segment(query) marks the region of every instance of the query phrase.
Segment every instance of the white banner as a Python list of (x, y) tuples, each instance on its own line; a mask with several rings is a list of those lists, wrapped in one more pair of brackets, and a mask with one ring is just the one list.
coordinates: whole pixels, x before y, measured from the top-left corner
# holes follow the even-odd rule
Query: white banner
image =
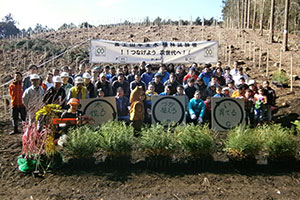
[(192, 62), (201, 63), (216, 63), (218, 60), (218, 42), (214, 41), (188, 42), (163, 42), (163, 41), (143, 43), (137, 43), (113, 41), (101, 40), (91, 40), (90, 49), (90, 63), (119, 63), (123, 64), (128, 63), (139, 63), (143, 61), (154, 64), (163, 63), (194, 63)]

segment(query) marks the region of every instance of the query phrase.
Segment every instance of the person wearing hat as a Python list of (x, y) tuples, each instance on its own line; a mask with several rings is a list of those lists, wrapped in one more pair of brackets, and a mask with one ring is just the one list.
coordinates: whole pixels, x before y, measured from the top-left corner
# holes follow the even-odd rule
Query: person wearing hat
[(160, 74), (161, 76), (161, 82), (164, 84), (169, 78), (169, 72), (167, 72), (166, 67), (165, 65), (162, 65), (159, 69), (157, 73), (155, 74)]
[(184, 69), (182, 65), (178, 65), (176, 68), (175, 77), (176, 75), (176, 79), (182, 86), (183, 84), (183, 80), (184, 78), (187, 74)]
[(46, 104), (58, 104), (64, 107), (65, 103), (66, 95), (65, 91), (62, 87), (62, 82), (63, 82), (60, 76), (54, 76), (53, 79), (53, 86), (49, 88), (44, 96), (43, 101)]
[(164, 87), (162, 82), (161, 81), (161, 75), (157, 73), (156, 73), (154, 77), (154, 80), (151, 82), (150, 83), (154, 85), (155, 89), (154, 91), (158, 94), (162, 93), (164, 91)]
[(100, 79), (97, 81), (95, 85), (98, 92), (99, 93), (98, 89), (102, 89), (102, 93), (103, 92), (105, 97), (109, 96), (113, 96), (112, 86), (111, 85), (109, 81), (107, 81), (106, 75), (105, 73), (101, 73), (100, 75)]
[(29, 75), (23, 79), (23, 88), (22, 86), (23, 92), (28, 88), (31, 86), (31, 82), (30, 77), (32, 74), (37, 74), (38, 70), (38, 69), (36, 65), (31, 65), (28, 67)]
[(230, 94), (230, 92), (229, 87), (224, 87), (222, 90), (223, 95), (224, 93), (224, 97), (231, 97)]
[(212, 74), (209, 67), (208, 68), (208, 64), (203, 70), (203, 71), (199, 76), (201, 79), (202, 77), (204, 81), (207, 86), (209, 86), (210, 81), (213, 75)]
[(75, 127), (75, 126), (80, 124), (82, 122), (79, 120), (83, 114), (82, 112), (78, 110), (80, 105), (80, 103), (78, 99), (76, 98), (72, 98), (68, 101), (67, 105), (69, 106), (69, 109), (65, 111), (61, 114), (61, 118), (64, 119), (68, 118), (71, 119), (75, 119), (77, 120), (76, 123), (66, 123), (66, 125), (62, 127), (62, 131), (65, 135), (70, 127)]
[(152, 80), (154, 76), (154, 74), (152, 72), (152, 66), (151, 64), (147, 64), (146, 67), (146, 72), (143, 73), (141, 77), (142, 80), (146, 85), (147, 88), (149, 84)]
[(74, 69), (72, 67), (64, 66), (62, 69), (62, 73), (60, 75), (63, 80), (63, 77), (61, 75), (64, 73), (65, 76), (68, 76), (68, 78), (67, 82), (71, 84), (72, 85), (74, 84), (74, 80), (72, 76), (72, 70), (70, 69)]
[(24, 123), (26, 119), (26, 110), (22, 100), (23, 91), (22, 88), (22, 74), (19, 72), (15, 72), (14, 80), (13, 81), (9, 86), (9, 94), (11, 98), (11, 106), (12, 110), (11, 112), (12, 122), (14, 130), (13, 131), (9, 133), (11, 135), (20, 133), (18, 129), (19, 114), (21, 117), (21, 119)]
[(44, 91), (40, 85), (40, 79), (39, 75), (35, 74), (32, 74), (30, 77), (31, 85), (30, 87), (26, 89), (22, 96), (23, 104), (24, 104), (27, 111), (29, 123), (33, 122), (35, 118), (35, 114), (42, 106), (42, 98), (44, 94)]
[(191, 67), (189, 70), (188, 74), (185, 76), (184, 76), (183, 80), (183, 84), (184, 86), (187, 85), (187, 80), (190, 78), (192, 78), (196, 81), (198, 77), (197, 76), (195, 72), (196, 68), (195, 70), (195, 67)]
[(62, 80), (62, 87), (65, 91), (66, 94), (68, 94), (70, 89), (74, 86), (69, 82), (70, 78), (69, 74), (66, 72), (62, 72), (60, 76)]
[(70, 89), (68, 94), (67, 97), (68, 100), (72, 98), (82, 99), (86, 99), (90, 97), (89, 96), (87, 88), (83, 85), (84, 83), (83, 78), (79, 76), (75, 78), (75, 86), (74, 86)]
[(96, 96), (96, 92), (94, 84), (91, 81), (92, 76), (88, 73), (84, 73), (83, 76), (84, 85), (87, 89), (89, 96), (89, 98), (95, 98)]
[(95, 67), (92, 69), (92, 74), (91, 83), (95, 85), (98, 80), (99, 76), (100, 72), (99, 74), (99, 69)]

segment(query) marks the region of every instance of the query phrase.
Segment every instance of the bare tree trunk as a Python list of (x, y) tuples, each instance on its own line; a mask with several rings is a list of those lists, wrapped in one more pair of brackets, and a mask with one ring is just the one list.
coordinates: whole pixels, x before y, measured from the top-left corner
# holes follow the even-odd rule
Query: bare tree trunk
[(261, 0), (261, 4), (260, 19), (260, 35), (263, 36), (263, 24), (264, 12), (264, 8), (265, 0)]
[(254, 0), (254, 7), (253, 16), (252, 29), (255, 30), (256, 18), (256, 2), (257, 4), (256, 0)]
[(241, 28), (240, 25), (240, 0), (237, 0), (237, 14), (238, 26), (236, 27)]
[(240, 26), (242, 30), (244, 27), (244, 1), (246, 0), (242, 0), (241, 7), (241, 22), (240, 20), (241, 25)]
[(274, 10), (275, 0), (271, 0), (271, 4), (270, 17), (270, 25), (269, 38), (269, 42), (272, 43), (273, 43), (274, 31)]
[(285, 3), (285, 15), (284, 30), (283, 47), (283, 51), (288, 51), (287, 42), (288, 44), (288, 26), (289, 10), (290, 0), (286, 0)]
[(251, 0), (248, 0), (247, 16), (247, 29), (251, 28), (250, 27), (250, 14), (251, 4)]
[(244, 5), (244, 28), (248, 27), (247, 26), (247, 8), (248, 0), (245, 0)]

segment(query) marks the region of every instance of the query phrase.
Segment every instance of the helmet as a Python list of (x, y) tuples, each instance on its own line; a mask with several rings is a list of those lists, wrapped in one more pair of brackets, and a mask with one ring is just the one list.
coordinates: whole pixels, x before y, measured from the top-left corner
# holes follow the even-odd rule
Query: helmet
[(84, 73), (83, 76), (84, 79), (91, 79), (92, 78), (90, 74), (88, 73)]
[(75, 84), (83, 83), (83, 78), (81, 77), (76, 77), (75, 80)]
[(60, 76), (54, 76), (53, 78), (53, 82), (56, 83), (62, 83), (62, 80)]
[(36, 74), (32, 74), (31, 76), (30, 74), (30, 80), (35, 80), (40, 79), (40, 76)]
[(62, 72), (60, 76), (61, 76), (61, 78), (69, 77), (69, 74), (66, 72)]
[(67, 104), (70, 105), (79, 105), (79, 100), (76, 98), (71, 98), (68, 102)]

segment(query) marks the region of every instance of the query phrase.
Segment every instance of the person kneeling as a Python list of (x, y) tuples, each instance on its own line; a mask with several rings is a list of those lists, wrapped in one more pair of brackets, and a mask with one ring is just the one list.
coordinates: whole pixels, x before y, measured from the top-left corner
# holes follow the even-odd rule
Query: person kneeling
[(194, 98), (193, 98), (189, 101), (188, 110), (189, 108), (189, 113), (191, 120), (194, 124), (201, 123), (203, 122), (203, 118), (205, 111), (205, 106), (204, 102), (201, 98), (201, 94), (199, 90), (196, 90), (195, 95), (194, 93)]

